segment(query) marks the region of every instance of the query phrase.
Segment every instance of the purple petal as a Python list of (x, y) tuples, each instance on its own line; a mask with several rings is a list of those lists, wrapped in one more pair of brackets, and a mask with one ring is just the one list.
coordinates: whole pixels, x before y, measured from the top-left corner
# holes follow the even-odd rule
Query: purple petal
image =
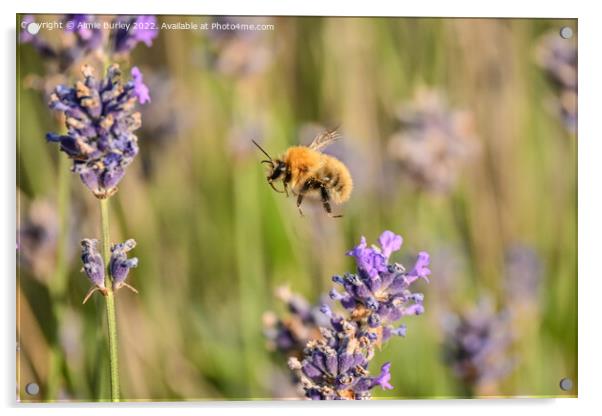
[(381, 374), (373, 379), (373, 387), (377, 385), (381, 386), (383, 390), (390, 390), (394, 388), (390, 383), (391, 377), (390, 371), (391, 363), (387, 361), (381, 368)]
[(431, 274), (431, 270), (428, 268), (430, 261), (430, 257), (428, 253), (423, 251), (418, 254), (416, 262), (414, 267), (411, 272), (407, 275), (407, 279), (408, 283), (411, 283), (419, 278), (423, 278), (428, 282), (427, 276)]
[(138, 99), (141, 104), (151, 101), (149, 89), (143, 81), (143, 76), (139, 68), (135, 66), (131, 70), (131, 75), (133, 79), (134, 87), (134, 92)]
[(390, 258), (391, 253), (400, 249), (403, 242), (402, 236), (397, 235), (392, 232), (387, 230), (382, 233), (378, 240), (382, 250), (382, 252), (386, 259)]
[(158, 34), (158, 28), (156, 25), (156, 17), (152, 15), (137, 16), (136, 22), (135, 29), (133, 29), (133, 37), (138, 41), (144, 42), (148, 48), (149, 47), (152, 46), (152, 42)]
[(360, 244), (346, 254), (355, 258), (358, 269), (366, 274), (371, 280), (377, 277), (379, 273), (387, 271), (386, 259), (384, 255), (375, 249), (367, 247), (366, 239), (362, 236)]

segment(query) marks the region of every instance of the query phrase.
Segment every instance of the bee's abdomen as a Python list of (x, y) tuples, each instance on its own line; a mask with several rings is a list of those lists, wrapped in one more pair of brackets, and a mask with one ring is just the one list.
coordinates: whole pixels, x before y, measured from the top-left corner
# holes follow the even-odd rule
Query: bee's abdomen
[(318, 176), (328, 190), (331, 198), (337, 204), (345, 202), (350, 196), (352, 190), (353, 184), (351, 176), (346, 166), (336, 158), (329, 156), (325, 156), (325, 162)]

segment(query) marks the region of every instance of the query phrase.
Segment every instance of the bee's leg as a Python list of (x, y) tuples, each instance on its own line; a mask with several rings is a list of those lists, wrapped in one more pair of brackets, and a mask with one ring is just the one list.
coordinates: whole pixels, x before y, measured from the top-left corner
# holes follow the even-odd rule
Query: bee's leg
[(281, 191), (276, 188), (273, 182), (274, 181), (271, 181), (268, 177), (268, 181), (269, 185), (273, 188), (272, 189), (278, 193), (285, 193), (285, 191)]
[(288, 192), (288, 184), (290, 183), (292, 176), (290, 170), (287, 170), (287, 171), (283, 180), (284, 191), (286, 195), (287, 199), (289, 195)]
[(327, 188), (321, 185), (320, 189), (321, 197), (323, 206), (329, 216), (333, 218), (340, 218), (344, 215), (339, 214), (337, 215), (333, 215), (330, 203), (330, 197)]
[(312, 184), (312, 180), (310, 179), (304, 183), (302, 187), (299, 191), (297, 198), (297, 206), (301, 215), (303, 217), (303, 213), (300, 207), (305, 195), (309, 189), (310, 189)]
[(300, 206), (302, 202), (304, 197), (304, 193), (299, 193), (297, 199), (297, 207), (301, 216), (304, 216), (303, 212)]

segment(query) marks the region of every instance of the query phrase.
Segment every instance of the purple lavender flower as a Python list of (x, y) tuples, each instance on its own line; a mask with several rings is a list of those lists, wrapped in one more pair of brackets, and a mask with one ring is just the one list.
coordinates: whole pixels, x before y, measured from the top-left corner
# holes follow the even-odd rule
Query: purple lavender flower
[(556, 31), (544, 35), (541, 39), (536, 52), (536, 57), (539, 64), (546, 72), (552, 82), (560, 88), (577, 89), (577, 46), (575, 41), (562, 38)]
[(97, 247), (99, 241), (95, 239), (84, 239), (81, 241), (82, 253), (83, 270), (94, 285), (101, 288), (105, 287), (104, 283), (105, 275), (105, 267), (103, 259)]
[(31, 15), (27, 15), (22, 18), (22, 23), (24, 27), (19, 33), (19, 42), (25, 44), (31, 44), (40, 55), (42, 57), (48, 59), (54, 59), (58, 58), (58, 54), (52, 46), (47, 42), (38, 34), (33, 34), (27, 29), (29, 25), (35, 22), (35, 18)]
[(103, 39), (102, 32), (99, 22), (96, 16), (93, 15), (77, 14), (66, 15), (64, 19), (65, 23), (65, 31), (74, 33), (76, 37), (77, 46), (86, 53), (95, 50), (100, 47)]
[(330, 325), (320, 327), (321, 337), (308, 341), (302, 360), (292, 356), (289, 360), (289, 366), (297, 375), (307, 398), (314, 400), (370, 399), (373, 388), (392, 389), (390, 363), (385, 363), (377, 377), (370, 376), (368, 365), (374, 358), (375, 348), (379, 347), (393, 335), (405, 336), (405, 325), (393, 326), (403, 316), (420, 314), (424, 312), (422, 294), (410, 292), (410, 284), (420, 277), (425, 278), (431, 272), (428, 268), (429, 256), (426, 252), (421, 252), (411, 273), (406, 273), (404, 267), (398, 263), (388, 264), (388, 257), (402, 245), (402, 237), (386, 230), (379, 238), (381, 247), (368, 247), (363, 236), (360, 244), (346, 254), (356, 258), (358, 274), (345, 273), (344, 277), (334, 276), (333, 281), (343, 286), (344, 294), (333, 289), (330, 293), (331, 298), (340, 302), (345, 310), (345, 315), (336, 313), (327, 305), (322, 306), (321, 311), (330, 318)]
[(509, 356), (508, 349), (512, 338), (507, 313), (496, 313), (489, 302), (483, 301), (474, 308), (463, 312), (459, 315), (449, 315), (445, 323), (445, 339), (443, 347), (443, 357), (470, 396), (477, 394), (495, 394), (494, 384), (507, 375), (513, 367), (513, 359)]
[(374, 346), (370, 339), (361, 335), (356, 324), (350, 321), (343, 320), (334, 329), (322, 328), (322, 335), (320, 339), (309, 341), (306, 347), (304, 360), (300, 361), (294, 357), (289, 358), (289, 367), (300, 374), (301, 384), (308, 398), (314, 400), (358, 400), (371, 398), (370, 390), (377, 386), (385, 388), (390, 387), (385, 373), (375, 377), (370, 376), (367, 367), (374, 354)]
[(112, 24), (119, 25), (113, 34), (113, 49), (115, 53), (122, 54), (131, 52), (138, 44), (142, 42), (148, 47), (152, 46), (153, 40), (158, 36), (159, 30), (157, 23), (156, 17), (152, 15), (144, 15), (140, 16), (118, 16)]
[(134, 111), (135, 104), (139, 99), (136, 85), (136, 81), (132, 80), (124, 84), (121, 79), (121, 73), (118, 66), (114, 64), (108, 68), (106, 79), (98, 80), (93, 76), (91, 67), (83, 66), (84, 81), (78, 81), (74, 87), (58, 86), (53, 93), (49, 104), (50, 108), (64, 113), (67, 130), (66, 136), (53, 133), (47, 134), (47, 141), (59, 143), (61, 148), (73, 161), (73, 172), (78, 173), (84, 184), (100, 199), (109, 197), (116, 192), (118, 184), (125, 174), (125, 170), (138, 153), (137, 137), (132, 133), (141, 126), (140, 113)]
[(124, 286), (128, 287), (135, 292), (137, 292), (134, 288), (125, 282), (126, 279), (130, 270), (138, 266), (138, 259), (134, 258), (128, 259), (127, 253), (136, 246), (135, 240), (130, 239), (122, 243), (117, 243), (111, 247), (111, 256), (109, 264), (110, 275), (113, 281), (113, 289), (116, 290)]
[(100, 48), (103, 38), (102, 31), (95, 16), (79, 14), (80, 15), (63, 15), (62, 22), (65, 28), (61, 35), (61, 42), (57, 44), (56, 42), (52, 43), (44, 37), (41, 33), (31, 34), (27, 29), (27, 25), (35, 21), (34, 17), (29, 15), (23, 18), (25, 28), (20, 32), (19, 39), (21, 43), (27, 43), (32, 45), (45, 60), (48, 64), (55, 64), (55, 68), (60, 72), (68, 69), (83, 57)]
[(30, 15), (25, 15), (22, 20), (22, 29), (19, 33), (19, 42), (22, 43), (30, 43), (35, 39), (35, 35), (31, 33), (27, 29), (30, 23), (36, 22), (34, 16)]
[(432, 192), (446, 193), (450, 191), (456, 182), (462, 167), (478, 150), (471, 113), (449, 108), (442, 93), (432, 89), (422, 89), (417, 91), (413, 101), (404, 105), (399, 112), (398, 116), (402, 128), (389, 139), (388, 150), (391, 157), (406, 178), (417, 187)]
[(64, 20), (66, 21), (65, 30), (67, 32), (71, 32), (76, 33), (83, 39), (89, 39), (93, 37), (93, 30), (87, 24), (94, 22), (95, 17), (91, 15), (79, 14), (73, 14), (71, 15), (66, 15)]
[(374, 247), (367, 248), (365, 238), (362, 237), (361, 243), (347, 254), (356, 258), (357, 274), (347, 273), (343, 276), (334, 276), (333, 281), (341, 285), (344, 289), (344, 293), (340, 293), (334, 289), (330, 293), (332, 299), (339, 300), (342, 306), (352, 313), (360, 314), (366, 319), (370, 326), (382, 328), (381, 338), (384, 342), (393, 334), (402, 335), (406, 332), (404, 328), (394, 328), (390, 324), (405, 316), (422, 314), (424, 310), (422, 303), (423, 295), (419, 293), (410, 293), (409, 286), (420, 277), (426, 279), (431, 270), (427, 267), (430, 261), (428, 253), (424, 252), (419, 253), (416, 263), (412, 270), (408, 273), (400, 263), (387, 264), (387, 257), (382, 253), (386, 251), (389, 255), (401, 247), (401, 236), (397, 236), (386, 230), (380, 237), (381, 249)]

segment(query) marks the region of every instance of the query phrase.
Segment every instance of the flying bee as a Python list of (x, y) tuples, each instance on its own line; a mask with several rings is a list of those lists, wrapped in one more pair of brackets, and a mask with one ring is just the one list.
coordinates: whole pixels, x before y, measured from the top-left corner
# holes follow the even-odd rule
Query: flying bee
[[(325, 148), (340, 137), (334, 129), (317, 135), (309, 146), (294, 146), (287, 149), (280, 158), (274, 159), (257, 143), (253, 140), (254, 144), (269, 158), (260, 162), (268, 165), (267, 183), (277, 192), (288, 194), (289, 186), (292, 193), (297, 196), (297, 206), (302, 216), (301, 205), (305, 196), (321, 200), (323, 206), (328, 215), (335, 218), (343, 215), (332, 215), (331, 201), (337, 204), (341, 204), (348, 200), (352, 191), (353, 183), (350, 173), (346, 166), (336, 158), (320, 152)], [(283, 190), (277, 189), (274, 183), (282, 180)]]

